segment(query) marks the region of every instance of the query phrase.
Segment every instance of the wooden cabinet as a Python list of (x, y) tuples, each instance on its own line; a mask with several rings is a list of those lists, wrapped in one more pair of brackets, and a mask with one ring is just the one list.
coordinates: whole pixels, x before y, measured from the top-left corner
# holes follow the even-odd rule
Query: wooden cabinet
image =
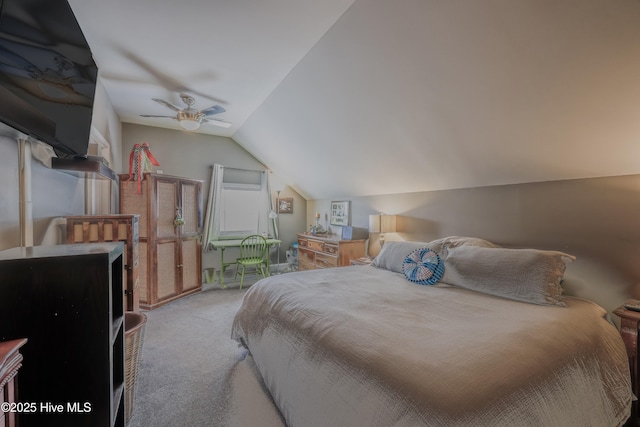
[(0, 252), (0, 342), (24, 338), (28, 340), (20, 350), (24, 358), (18, 381), (18, 389), (21, 403), (35, 403), (35, 407), (17, 415), (20, 427), (41, 426), (125, 426), (124, 392), (125, 378), (123, 282), (123, 242), (13, 248)]
[(323, 237), (305, 234), (297, 234), (298, 246), (298, 270), (309, 270), (321, 268), (341, 267), (350, 265), (350, 260), (365, 256), (365, 239), (353, 240), (341, 240), (336, 237)]
[(200, 291), (202, 286), (201, 251), (200, 237), (202, 222), (202, 181), (160, 174), (146, 173), (138, 194), (138, 182), (128, 181), (128, 175), (120, 175), (120, 211), (124, 214), (140, 214), (139, 247), (139, 292), (140, 308), (153, 309), (172, 300)]
[(67, 244), (78, 243), (113, 242), (122, 241), (124, 245), (125, 303), (125, 309), (129, 311), (139, 311), (138, 282), (138, 271), (139, 259), (138, 252), (139, 230), (139, 215), (92, 215), (88, 216), (74, 216), (66, 217), (67, 236), (66, 240)]
[(19, 403), (16, 384), (18, 372), (21, 367), (23, 358), (19, 351), (22, 346), (27, 342), (27, 339), (17, 339), (0, 343), (0, 407), (0, 427), (16, 427), (17, 423), (16, 418), (17, 412), (13, 411), (12, 405), (5, 409), (6, 404), (12, 404)]

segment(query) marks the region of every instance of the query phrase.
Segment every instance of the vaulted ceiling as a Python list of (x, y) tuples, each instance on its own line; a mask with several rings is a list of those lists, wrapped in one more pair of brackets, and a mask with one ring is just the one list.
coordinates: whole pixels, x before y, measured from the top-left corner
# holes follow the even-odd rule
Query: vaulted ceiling
[(218, 117), (234, 123), (228, 130), (205, 124), (197, 131), (231, 137), (310, 200), (640, 173), (640, 0), (396, 0), (261, 0), (184, 0), (180, 2), (159, 2), (155, 0), (69, 0), (95, 56), (103, 82), (121, 121), (178, 129), (175, 120), (141, 118), (140, 114), (169, 114), (173, 113), (150, 98), (163, 98), (178, 105), (181, 91), (195, 96), (197, 109), (219, 104), (227, 110)]

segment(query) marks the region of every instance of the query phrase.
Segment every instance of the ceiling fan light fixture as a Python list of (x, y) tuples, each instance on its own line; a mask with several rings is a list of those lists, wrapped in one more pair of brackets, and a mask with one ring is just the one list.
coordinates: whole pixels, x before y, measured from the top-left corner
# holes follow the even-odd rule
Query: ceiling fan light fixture
[(195, 102), (194, 98), (185, 94), (181, 94), (181, 99), (188, 107), (183, 110), (171, 103), (159, 98), (152, 98), (152, 100), (176, 112), (176, 116), (146, 115), (141, 115), (142, 117), (165, 118), (171, 118), (179, 122), (180, 126), (187, 131), (194, 131), (198, 129), (203, 122), (226, 128), (231, 127), (232, 123), (210, 117), (211, 116), (225, 112), (225, 108), (217, 105), (202, 110), (198, 110), (192, 107)]
[(200, 122), (192, 119), (183, 119), (179, 121), (179, 122), (182, 128), (186, 130), (192, 131), (197, 130), (200, 126)]
[(200, 127), (201, 121), (201, 115), (196, 111), (191, 110), (187, 109), (187, 110), (180, 111), (177, 115), (177, 119), (182, 127), (186, 130), (192, 131), (196, 130)]

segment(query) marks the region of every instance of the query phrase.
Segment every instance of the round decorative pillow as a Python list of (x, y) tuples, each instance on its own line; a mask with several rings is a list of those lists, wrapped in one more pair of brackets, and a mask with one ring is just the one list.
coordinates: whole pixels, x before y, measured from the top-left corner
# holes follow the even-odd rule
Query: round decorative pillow
[(444, 273), (444, 263), (436, 252), (427, 248), (421, 248), (413, 251), (406, 257), (403, 263), (403, 273), (407, 279), (415, 283), (423, 285), (432, 285), (438, 282), (442, 277)]

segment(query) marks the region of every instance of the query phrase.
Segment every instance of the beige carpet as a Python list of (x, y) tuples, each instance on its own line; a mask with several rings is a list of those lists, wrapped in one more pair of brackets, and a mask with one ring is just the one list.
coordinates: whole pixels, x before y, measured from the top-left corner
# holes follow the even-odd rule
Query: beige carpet
[(168, 304), (157, 309), (146, 312), (148, 320), (146, 326), (136, 388), (134, 411), (128, 427), (187, 426), (254, 427), (281, 427), (285, 425), (263, 384), (249, 354), (229, 337), (233, 317), (239, 306), (245, 290), (229, 289), (219, 289), (213, 288)]

